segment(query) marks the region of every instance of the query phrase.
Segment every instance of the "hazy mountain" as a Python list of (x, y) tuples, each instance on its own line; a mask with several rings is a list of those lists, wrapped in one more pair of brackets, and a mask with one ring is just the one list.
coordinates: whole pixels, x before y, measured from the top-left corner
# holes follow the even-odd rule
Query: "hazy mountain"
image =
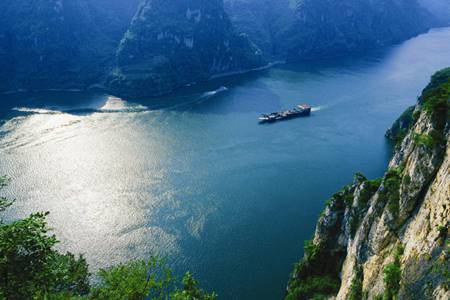
[(287, 60), (309, 59), (339, 56), (360, 51), (397, 43), (416, 35), (427, 30), (432, 25), (431, 16), (414, 0), (341, 0), (337, 1), (323, 0), (303, 0), (298, 2), (295, 24), (286, 36), (288, 47)]
[(435, 16), (439, 18), (440, 21), (444, 24), (450, 24), (450, 1), (448, 0), (419, 0), (419, 3)]
[(290, 0), (225, 0), (225, 7), (227, 12), (230, 16), (232, 22), (237, 28), (241, 32), (248, 34), (250, 39), (262, 49), (265, 55), (279, 58), (283, 58), (285, 48), (284, 35), (289, 28), (293, 25), (296, 5), (296, 0)]
[(134, 18), (130, 28), (124, 37), (119, 47), (117, 55), (117, 66), (110, 78), (109, 85), (115, 92), (122, 95), (141, 96), (149, 96), (158, 95), (170, 92), (174, 89), (189, 83), (205, 80), (215, 75), (258, 67), (264, 64), (260, 51), (249, 41), (245, 35), (239, 35), (234, 29), (225, 12), (222, 0), (175, 0), (171, 1), (157, 0), (145, 0)]
[(216, 75), (241, 71), (265, 65), (265, 60), (286, 59), (290, 61), (305, 59), (334, 57), (400, 42), (424, 31), (432, 26), (431, 15), (425, 8), (444, 15), (449, 4), (441, 0), (421, 0), (422, 6), (413, 0), (224, 0), (191, 0), (2, 0), (0, 6), (0, 90), (86, 88), (93, 84), (106, 82), (113, 92), (123, 95), (140, 96), (150, 96), (162, 94), (189, 83), (206, 80)]
[(112, 3), (102, 0), (38, 0), (34, 1), (18, 0), (3, 0), (0, 4), (0, 61), (3, 67), (0, 73), (0, 90), (19, 89), (44, 89), (83, 88), (99, 80), (112, 60), (118, 43), (131, 18), (130, 11), (138, 4), (136, 0), (126, 2), (117, 0)]

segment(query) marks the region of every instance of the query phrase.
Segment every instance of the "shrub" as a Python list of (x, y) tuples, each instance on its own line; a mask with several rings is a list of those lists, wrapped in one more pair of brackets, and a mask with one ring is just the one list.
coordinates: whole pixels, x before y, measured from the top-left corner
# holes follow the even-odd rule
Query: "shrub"
[(445, 240), (447, 237), (448, 232), (448, 228), (445, 226), (440, 225), (437, 229), (439, 233), (439, 237), (438, 238), (442, 240)]
[(313, 276), (301, 281), (298, 285), (291, 289), (285, 299), (286, 300), (314, 299), (327, 299), (331, 295), (335, 294), (339, 290), (340, 283), (338, 279), (328, 276)]
[(403, 253), (404, 248), (402, 246), (398, 246), (394, 253), (394, 262), (388, 264), (383, 268), (385, 289), (383, 299), (387, 300), (391, 300), (396, 299), (398, 293), (400, 289), (400, 283), (402, 275), (401, 266), (400, 260)]
[(361, 267), (356, 267), (354, 279), (353, 277), (350, 288), (350, 293), (348, 297), (348, 300), (359, 300), (363, 299), (363, 271)]
[(383, 179), (379, 178), (378, 179), (370, 180), (366, 180), (365, 183), (364, 189), (361, 190), (360, 195), (360, 201), (363, 203), (367, 203), (370, 198), (374, 195), (379, 188)]
[(437, 144), (438, 143), (433, 136), (427, 134), (423, 134), (413, 133), (412, 136), (413, 142), (417, 145), (424, 146), (430, 149), (434, 148)]
[(393, 215), (394, 217), (398, 216), (399, 210), (400, 193), (399, 192), (402, 176), (403, 176), (404, 166), (400, 166), (400, 167), (389, 170), (386, 175), (384, 181), (384, 189), (380, 193), (380, 197), (382, 201), (387, 201), (387, 205), (389, 210)]
[(307, 260), (311, 261), (316, 260), (321, 248), (321, 245), (318, 245), (314, 244), (313, 240), (308, 240), (304, 242), (304, 251), (307, 258)]

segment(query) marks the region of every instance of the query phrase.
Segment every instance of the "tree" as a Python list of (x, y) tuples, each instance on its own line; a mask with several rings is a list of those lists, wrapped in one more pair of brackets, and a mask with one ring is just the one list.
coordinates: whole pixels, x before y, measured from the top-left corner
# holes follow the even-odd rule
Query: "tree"
[(152, 299), (164, 299), (168, 295), (170, 285), (173, 280), (171, 270), (167, 268), (161, 259), (154, 257), (148, 262), (142, 261), (135, 261), (125, 264), (120, 264), (109, 269), (101, 269), (98, 274), (101, 279), (101, 283), (92, 289), (90, 299), (113, 300), (118, 299), (137, 300), (149, 298)]

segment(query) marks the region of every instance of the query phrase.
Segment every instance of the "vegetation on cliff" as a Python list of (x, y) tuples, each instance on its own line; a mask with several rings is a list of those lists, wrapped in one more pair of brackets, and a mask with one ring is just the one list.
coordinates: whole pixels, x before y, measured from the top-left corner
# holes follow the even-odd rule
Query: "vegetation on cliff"
[[(407, 110), (387, 135), (397, 141), (397, 147), (387, 173), (380, 179), (369, 181), (361, 174), (357, 174), (354, 182), (332, 197), (318, 221), (314, 238), (305, 248), (305, 255), (301, 262), (295, 266), (293, 274), (289, 282), (286, 299), (305, 299), (335, 296), (339, 299), (442, 299), (450, 297), (449, 281), (450, 259), (448, 253), (448, 236), (450, 221), (449, 203), (450, 185), (449, 133), (450, 115), (450, 68), (438, 72), (433, 76), (430, 83), (424, 90), (416, 106)], [(319, 276), (337, 285), (334, 290), (315, 287), (310, 284), (312, 276)]]

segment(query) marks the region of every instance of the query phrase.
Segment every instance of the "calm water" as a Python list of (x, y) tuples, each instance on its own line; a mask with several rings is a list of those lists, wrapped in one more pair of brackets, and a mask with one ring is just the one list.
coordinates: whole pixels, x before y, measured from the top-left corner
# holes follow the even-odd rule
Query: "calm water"
[[(302, 243), (312, 235), (316, 219), (330, 195), (351, 181), (354, 173), (360, 171), (372, 178), (381, 176), (390, 155), (390, 148), (383, 136), (386, 129), (406, 107), (415, 103), (417, 96), (435, 70), (450, 65), (450, 29), (440, 29), (406, 42), (396, 47), (358, 59), (280, 66), (264, 71), (216, 81), (186, 89), (164, 99), (129, 102), (106, 95), (71, 93), (1, 95), (1, 118), (5, 120), (0, 129), (0, 173), (9, 175), (13, 181), (4, 193), (18, 201), (8, 214), (9, 219), (25, 216), (33, 211), (46, 210), (51, 212), (49, 220), (62, 242), (61, 249), (85, 254), (93, 270), (126, 260), (141, 258), (157, 253), (170, 257), (170, 263), (178, 271), (191, 270), (206, 288), (216, 290), (223, 299), (281, 299), (293, 263), (302, 256)], [(292, 107), (304, 101), (316, 107), (312, 117), (268, 125), (258, 125), (257, 118), (260, 113)]]

